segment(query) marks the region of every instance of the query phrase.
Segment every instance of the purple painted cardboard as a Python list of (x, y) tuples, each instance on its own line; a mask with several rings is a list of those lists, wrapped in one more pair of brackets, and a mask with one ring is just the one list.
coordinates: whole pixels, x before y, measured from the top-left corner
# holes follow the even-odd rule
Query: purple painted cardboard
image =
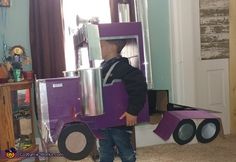
[[(80, 121), (86, 123), (92, 131), (94, 131), (105, 128), (110, 127), (125, 125), (125, 119), (121, 120), (119, 119), (122, 114), (126, 111), (128, 104), (128, 96), (126, 91), (122, 82), (117, 82), (112, 85), (103, 87), (104, 114), (99, 116), (82, 116), (82, 107), (80, 99), (80, 82), (79, 78), (58, 78), (54, 79), (45, 79), (43, 83), (46, 83), (47, 91), (48, 104), (49, 126), (50, 130), (49, 131), (54, 143), (59, 135), (61, 130), (65, 124), (70, 123), (76, 121)], [(138, 116), (138, 122), (148, 122), (149, 120), (148, 106), (146, 102), (142, 110)], [(78, 114), (76, 118), (74, 114)]]
[[(114, 84), (115, 85), (103, 87), (103, 93), (104, 113), (103, 115), (91, 117), (87, 116), (81, 116), (80, 120), (81, 120), (87, 123), (91, 129), (100, 129), (110, 127), (125, 125), (125, 119), (121, 120), (119, 119), (121, 115), (125, 112), (128, 106), (128, 96), (126, 91), (125, 90), (123, 83), (119, 82)], [(148, 107), (147, 102), (146, 102), (141, 112), (139, 113), (138, 118), (138, 122), (147, 122), (149, 119)]]
[(155, 133), (164, 140), (168, 140), (180, 121), (184, 119), (205, 119), (218, 118), (216, 119), (220, 120), (220, 118), (206, 111), (198, 110), (182, 110), (178, 111), (171, 111), (165, 112), (162, 119), (159, 123), (154, 132)]
[[(74, 111), (79, 113), (80, 107), (80, 101), (78, 100), (81, 96), (80, 91), (79, 79), (80, 78), (77, 77), (73, 78), (52, 78), (41, 80), (42, 84), (46, 84), (46, 94), (44, 94), (47, 99), (48, 109), (46, 110), (38, 110), (39, 116), (39, 124), (44, 124), (48, 125), (47, 128), (50, 128), (49, 132), (53, 142), (56, 141), (57, 138), (62, 128), (66, 122), (71, 122), (74, 120), (73, 115)], [(48, 121), (42, 121), (40, 118), (40, 113), (43, 111), (48, 111), (48, 117), (49, 117)]]
[(143, 40), (142, 29), (141, 22), (128, 22), (126, 23), (118, 23), (100, 24), (98, 25), (99, 29), (99, 33), (101, 38), (107, 37), (111, 38), (112, 37), (116, 38), (118, 37), (123, 38), (121, 37), (128, 38), (137, 38), (137, 42), (139, 47), (140, 67), (143, 73), (145, 73), (144, 57)]

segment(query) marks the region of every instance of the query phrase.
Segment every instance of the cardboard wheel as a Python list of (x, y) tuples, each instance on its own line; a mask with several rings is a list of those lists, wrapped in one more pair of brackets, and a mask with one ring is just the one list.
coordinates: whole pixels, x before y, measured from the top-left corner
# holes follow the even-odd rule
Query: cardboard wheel
[(173, 133), (173, 137), (176, 143), (180, 144), (181, 145), (187, 144), (188, 143), (194, 138), (196, 131), (196, 126), (193, 120), (189, 119), (185, 119), (181, 121), (180, 121), (176, 128), (175, 129)]
[(220, 129), (220, 123), (218, 119), (206, 119), (202, 121), (199, 125), (197, 129), (196, 135), (198, 142), (203, 143), (208, 143), (212, 141), (218, 136)]
[(60, 152), (61, 153), (62, 153), (64, 157), (70, 160), (79, 160), (83, 159), (88, 156), (93, 149), (95, 144), (95, 138), (90, 130), (86, 124), (82, 123), (74, 123), (64, 127), (61, 132), (58, 139), (58, 148)]

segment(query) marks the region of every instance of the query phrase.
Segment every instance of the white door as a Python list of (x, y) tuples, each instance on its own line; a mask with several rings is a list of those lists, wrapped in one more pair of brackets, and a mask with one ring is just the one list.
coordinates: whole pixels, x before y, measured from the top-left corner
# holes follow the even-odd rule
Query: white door
[(228, 59), (216, 59), (214, 60), (198, 60), (196, 65), (197, 67), (197, 73), (196, 88), (197, 95), (196, 106), (202, 107), (207, 109), (222, 112), (215, 114), (220, 116), (222, 121), (224, 131), (225, 135), (230, 133), (230, 129), (229, 102), (229, 85), (228, 64)]
[(200, 35), (199, 10), (199, 0), (171, 0), (172, 11), (172, 47), (173, 77), (173, 97), (174, 102), (183, 104), (190, 105), (202, 108), (222, 112), (215, 114), (220, 116), (223, 124), (224, 133), (229, 135), (230, 131), (229, 100), (229, 87), (228, 64), (228, 59), (201, 60)]

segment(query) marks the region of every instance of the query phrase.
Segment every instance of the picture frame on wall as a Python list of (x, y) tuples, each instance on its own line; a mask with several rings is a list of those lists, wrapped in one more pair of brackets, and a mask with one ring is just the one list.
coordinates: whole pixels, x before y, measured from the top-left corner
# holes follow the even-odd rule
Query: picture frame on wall
[(0, 7), (10, 7), (10, 0), (0, 0)]

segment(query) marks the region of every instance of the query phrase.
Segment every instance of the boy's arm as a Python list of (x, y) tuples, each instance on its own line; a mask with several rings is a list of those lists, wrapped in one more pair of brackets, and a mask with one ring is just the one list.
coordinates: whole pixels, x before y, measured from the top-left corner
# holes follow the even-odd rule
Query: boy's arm
[(132, 115), (137, 116), (139, 112), (140, 112), (144, 105), (146, 100), (147, 90), (147, 86), (144, 75), (143, 74), (140, 70), (129, 65), (130, 66), (123, 67), (124, 76), (123, 76), (122, 80), (125, 86), (126, 90), (128, 94), (128, 104), (127, 113), (131, 114)]

